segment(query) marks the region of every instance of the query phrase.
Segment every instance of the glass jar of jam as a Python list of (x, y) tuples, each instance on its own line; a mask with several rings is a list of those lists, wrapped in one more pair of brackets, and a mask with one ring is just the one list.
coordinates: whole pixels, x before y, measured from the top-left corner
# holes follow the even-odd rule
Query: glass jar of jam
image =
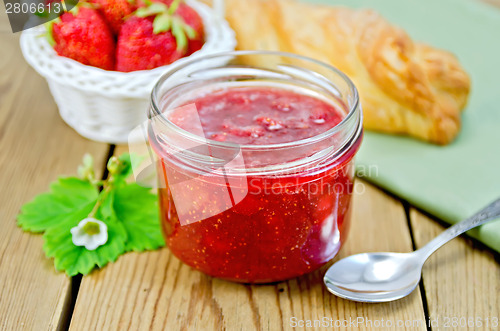
[(258, 283), (274, 282), (299, 276), (317, 269), (333, 258), (345, 240), (349, 221), (354, 175), (354, 158), (362, 139), (362, 116), (357, 90), (345, 75), (333, 67), (311, 59), (291, 54), (273, 52), (240, 51), (209, 56), (183, 62), (165, 74), (154, 87), (149, 115), (149, 140), (158, 158), (159, 197), (163, 231), (169, 248), (183, 262), (209, 275), (237, 282)]

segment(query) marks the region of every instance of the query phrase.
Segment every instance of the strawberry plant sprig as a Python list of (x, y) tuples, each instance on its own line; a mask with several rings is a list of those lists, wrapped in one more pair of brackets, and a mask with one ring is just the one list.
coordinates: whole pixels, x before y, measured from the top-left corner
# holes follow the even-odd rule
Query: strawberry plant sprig
[(133, 166), (140, 162), (137, 157), (124, 154), (119, 157), (112, 157), (107, 164), (109, 175), (104, 181), (95, 178), (93, 161), (89, 154), (84, 157), (83, 164), (78, 169), (79, 177), (62, 177), (50, 185), (50, 191), (39, 195), (22, 207), (18, 219), (18, 224), (26, 231), (38, 233), (43, 232), (44, 243), (43, 248), (47, 257), (54, 258), (55, 270), (64, 270), (70, 277), (79, 274), (88, 274), (95, 266), (102, 267), (117, 259), (119, 255), (129, 251), (141, 251), (162, 247), (164, 243), (159, 223), (157, 197), (148, 189), (133, 183), (128, 183), (127, 179), (132, 173)]
[(190, 25), (186, 24), (183, 18), (175, 13), (181, 2), (180, 0), (174, 0), (168, 7), (166, 4), (158, 2), (153, 2), (149, 1), (146, 1), (147, 7), (142, 7), (136, 10), (135, 15), (139, 17), (144, 17), (155, 16), (153, 23), (153, 32), (157, 34), (168, 31), (171, 31), (177, 43), (177, 51), (186, 50), (188, 43), (188, 39), (193, 39), (197, 37), (197, 33)]

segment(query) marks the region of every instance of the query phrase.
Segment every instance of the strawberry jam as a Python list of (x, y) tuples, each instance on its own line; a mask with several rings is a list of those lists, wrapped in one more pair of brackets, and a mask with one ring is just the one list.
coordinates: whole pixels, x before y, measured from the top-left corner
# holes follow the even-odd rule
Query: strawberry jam
[[(296, 142), (323, 134), (336, 126), (345, 118), (347, 111), (342, 103), (334, 104), (318, 97), (283, 88), (246, 86), (222, 89), (203, 94), (183, 102), (184, 105), (195, 105), (197, 111), (187, 111), (184, 106), (169, 112), (168, 119), (177, 127), (218, 142), (238, 144), (237, 156), (248, 171), (243, 175), (233, 173), (230, 166), (204, 175), (186, 162), (179, 162), (180, 156), (166, 152), (153, 141), (153, 145), (160, 158), (160, 182), (166, 182), (166, 187), (159, 189), (160, 204), (163, 230), (170, 250), (186, 264), (209, 275), (238, 282), (261, 283), (279, 281), (299, 276), (319, 268), (335, 256), (345, 239), (348, 223), (354, 171), (353, 158), (360, 144), (359, 134), (353, 141), (348, 149), (335, 155), (326, 153), (314, 162), (294, 167), (289, 165), (331, 147), (335, 140), (327, 140), (322, 146), (305, 144), (299, 149), (277, 148), (272, 147)], [(261, 166), (274, 166), (272, 171), (254, 171)], [(208, 147), (208, 154), (216, 152)]]
[(262, 145), (282, 143), (299, 140), (315, 136), (332, 128), (342, 120), (344, 114), (335, 109), (333, 105), (314, 97), (283, 89), (271, 88), (259, 88), (241, 87), (218, 91), (190, 101), (195, 104), (200, 121), (195, 120), (185, 112), (184, 108), (177, 109), (170, 116), (170, 120), (176, 125), (190, 132), (197, 132), (200, 122), (205, 137), (216, 141), (236, 143), (243, 145)]

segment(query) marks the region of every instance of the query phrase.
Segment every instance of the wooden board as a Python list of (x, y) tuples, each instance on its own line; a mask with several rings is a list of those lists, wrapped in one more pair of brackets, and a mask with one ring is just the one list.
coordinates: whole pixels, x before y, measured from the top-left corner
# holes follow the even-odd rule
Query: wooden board
[(37, 330), (56, 329), (65, 322), (64, 318), (70, 299), (71, 280), (62, 273), (55, 273), (52, 261), (46, 258), (42, 250), (42, 236), (24, 233), (16, 224), (16, 216), (22, 204), (32, 199), (35, 195), (48, 189), (48, 184), (62, 174), (74, 174), (84, 152), (90, 152), (96, 156), (98, 164), (102, 164), (107, 155), (108, 145), (91, 142), (78, 136), (74, 131), (64, 124), (57, 113), (57, 109), (46, 84), (25, 62), (21, 54), (18, 39), (20, 34), (12, 34), (4, 10), (0, 14), (0, 43), (1, 47), (0, 66), (0, 166), (0, 199), (1, 203), (0, 214), (0, 315), (0, 330), (32, 329)]
[[(458, 238), (445, 245), (430, 257), (423, 270), (423, 282), (431, 321), (435, 321), (436, 329), (445, 329), (449, 324), (449, 328), (467, 326), (474, 326), (486, 330), (500, 330), (500, 266), (495, 259), (493, 253), (467, 238)], [(411, 209), (410, 216), (414, 239), (418, 249), (442, 232), (445, 228), (435, 221), (420, 213), (416, 209)]]
[[(354, 303), (336, 297), (328, 293), (322, 283), (325, 268), (306, 276), (277, 284), (252, 286), (233, 283), (211, 278), (184, 265), (166, 249), (138, 254), (133, 253), (120, 257), (118, 261), (83, 278), (70, 327), (71, 330), (92, 329), (141, 329), (164, 330), (269, 330), (290, 329), (294, 322), (320, 320), (324, 317), (342, 321), (349, 321), (358, 317), (378, 321), (390, 319), (394, 321), (421, 321), (425, 320), (422, 302), (418, 291), (407, 298), (396, 302), (376, 305)], [(401, 204), (365, 182), (358, 181), (358, 188), (366, 190), (355, 197), (353, 221), (349, 239), (341, 254), (343, 256), (365, 251), (384, 250), (404, 252), (411, 250), (411, 240), (404, 210)], [(119, 147), (117, 153), (123, 152), (125, 148)], [(107, 307), (102, 309), (88, 307)], [(419, 329), (426, 329), (423, 325)]]

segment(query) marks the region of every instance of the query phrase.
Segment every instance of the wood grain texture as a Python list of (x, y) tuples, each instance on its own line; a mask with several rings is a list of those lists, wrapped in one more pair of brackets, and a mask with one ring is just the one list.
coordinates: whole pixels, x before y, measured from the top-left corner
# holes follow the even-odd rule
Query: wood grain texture
[[(391, 303), (374, 305), (355, 303), (338, 298), (328, 293), (323, 286), (322, 279), (326, 267), (314, 273), (285, 282), (269, 285), (242, 285), (209, 277), (184, 265), (165, 248), (158, 251), (137, 254), (133, 253), (120, 257), (116, 263), (83, 278), (70, 327), (71, 330), (93, 329), (150, 330), (290, 330), (291, 318), (295, 317), (300, 320), (316, 320), (326, 317), (336, 320), (347, 320), (362, 317), (373, 321), (378, 320), (424, 321), (424, 314), (420, 295), (417, 291), (405, 299)], [(355, 197), (353, 221), (348, 242), (341, 252), (341, 256), (367, 251), (387, 250), (403, 252), (411, 250), (411, 242), (404, 210), (401, 204), (370, 185), (359, 181), (366, 191)], [(414, 329), (426, 329), (422, 325)]]
[(4, 11), (0, 10), (0, 73), (0, 170), (0, 199), (1, 203), (0, 214), (0, 315), (0, 330), (49, 330), (56, 329), (61, 325), (66, 306), (70, 298), (70, 279), (62, 273), (56, 273), (52, 261), (46, 258), (42, 250), (42, 236), (25, 233), (16, 225), (16, 216), (22, 204), (48, 189), (48, 184), (62, 174), (74, 174), (84, 152), (90, 152), (96, 156), (98, 164), (103, 164), (109, 146), (91, 142), (79, 136), (60, 119), (55, 105), (44, 80), (26, 64), (21, 54), (18, 39), (20, 34), (12, 34)]
[[(500, 329), (500, 265), (491, 251), (481, 247), (468, 238), (461, 237), (451, 241), (430, 257), (424, 267), (422, 276), (431, 320), (438, 319), (439, 323), (433, 330), (445, 330), (445, 323), (449, 317), (450, 329), (454, 329), (450, 318), (482, 319), (483, 326), (469, 329), (496, 330)], [(414, 239), (418, 249), (442, 232), (445, 228), (435, 221), (415, 210), (411, 209), (410, 216)], [(491, 322), (492, 317), (497, 319), (496, 328)], [(490, 318), (490, 326), (486, 327), (486, 318)], [(479, 326), (476, 321), (470, 325)]]

